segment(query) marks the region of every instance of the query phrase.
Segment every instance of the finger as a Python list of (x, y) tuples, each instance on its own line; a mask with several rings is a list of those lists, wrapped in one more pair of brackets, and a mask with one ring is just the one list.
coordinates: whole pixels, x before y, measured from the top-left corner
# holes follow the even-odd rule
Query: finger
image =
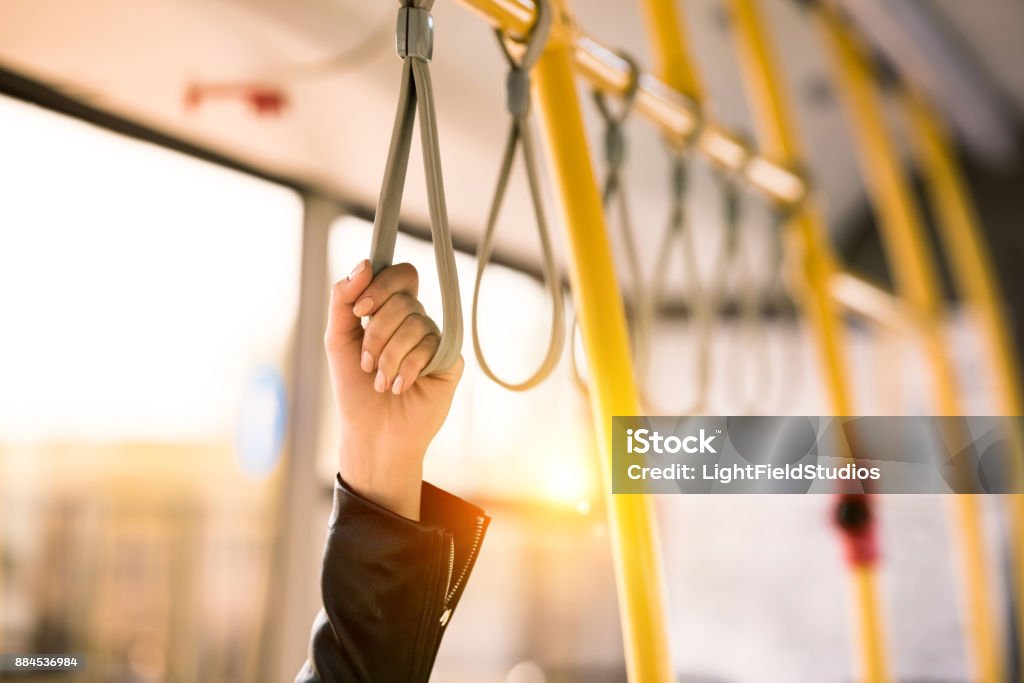
[(339, 346), (359, 338), (362, 332), (361, 319), (352, 312), (352, 306), (373, 279), (369, 261), (364, 259), (357, 264), (346, 278), (339, 281), (332, 285), (327, 327), (325, 334), (325, 344), (329, 350), (338, 348)]
[[(414, 348), (407, 353), (401, 362), (391, 392), (398, 394), (403, 393), (411, 388), (419, 378), (420, 374), (436, 353), (441, 339), (438, 334), (434, 333), (421, 338)], [(401, 387), (396, 391), (394, 385)]]
[(402, 387), (407, 379), (400, 375), (400, 367), (407, 355), (417, 347), (424, 338), (438, 335), (436, 327), (430, 319), (423, 315), (409, 315), (401, 324), (387, 343), (380, 355), (375, 386), (381, 385), (384, 390), (391, 389), (396, 394), (401, 393)]
[(393, 295), (401, 292), (416, 298), (418, 291), (418, 274), (414, 266), (407, 263), (392, 265), (380, 271), (365, 290), (358, 295), (353, 307), (353, 314), (360, 317), (372, 315)]
[(399, 293), (391, 296), (370, 319), (366, 326), (363, 335), (360, 365), (364, 372), (372, 372), (377, 366), (377, 362), (384, 348), (395, 333), (408, 317), (415, 314), (423, 315), (424, 311), (420, 302), (409, 295), (404, 293)]

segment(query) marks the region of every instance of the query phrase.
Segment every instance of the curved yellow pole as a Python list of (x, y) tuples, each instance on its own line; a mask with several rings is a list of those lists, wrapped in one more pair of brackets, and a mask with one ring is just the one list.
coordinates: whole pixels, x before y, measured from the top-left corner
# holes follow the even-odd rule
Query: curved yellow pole
[[(997, 404), (1003, 415), (1020, 416), (1024, 407), (1020, 383), (1020, 369), (1009, 328), (1003, 311), (994, 268), (985, 244), (980, 221), (970, 197), (945, 128), (921, 93), (910, 89), (903, 95), (903, 103), (912, 132), (915, 151), (925, 178), (928, 196), (935, 215), (940, 237), (959, 291), (978, 317), (991, 375), (997, 389)], [(1024, 496), (1010, 496), (1013, 531), (1011, 545), (1017, 582), (1015, 587), (1018, 625), (1024, 622)], [(1003, 658), (991, 618), (984, 619), (981, 611), (976, 611), (974, 627), (985, 631), (984, 639), (991, 642), (991, 650), (981, 663), (985, 680), (1003, 680)], [(1021, 435), (1013, 431), (1017, 455), (1023, 452)], [(1018, 629), (1018, 651), (1024, 654), (1024, 629)], [(995, 660), (985, 667), (986, 660)]]
[[(668, 683), (674, 679), (670, 655), (660, 550), (650, 498), (639, 495), (612, 495), (611, 490), (611, 416), (638, 414), (638, 401), (630, 357), (626, 321), (613, 264), (612, 253), (573, 76), (571, 49), (564, 37), (569, 31), (556, 31), (533, 71), (536, 97), (550, 165), (570, 249), (570, 279), (588, 363), (590, 396), (608, 508), (609, 522), (628, 675), (630, 683)], [(564, 0), (555, 2), (559, 17), (569, 16)]]
[[(824, 221), (818, 208), (809, 202), (791, 226), (792, 252), (801, 255), (806, 292), (802, 295), (802, 307), (807, 313), (815, 331), (833, 411), (837, 415), (849, 415), (853, 411), (841, 322), (831, 290), (838, 274), (835, 259), (827, 240)], [(799, 166), (804, 158), (793, 117), (789, 110), (775, 56), (770, 49), (762, 18), (753, 0), (730, 0), (748, 99), (752, 105), (761, 149), (765, 155), (784, 164)], [(853, 571), (854, 595), (858, 618), (857, 626), (864, 680), (879, 683), (889, 680), (884, 632), (879, 604), (876, 569), (873, 563), (855, 564)]]
[(997, 402), (1007, 415), (1021, 415), (1024, 407), (1020, 384), (1020, 369), (1010, 331), (1003, 311), (994, 265), (986, 248), (980, 220), (967, 191), (967, 184), (961, 173), (945, 127), (936, 116), (929, 104), (919, 93), (911, 91), (904, 94), (903, 103), (910, 125), (915, 151), (925, 178), (929, 200), (933, 207), (937, 225), (958, 288), (980, 318), (989, 359), (993, 367), (993, 377), (998, 393)]
[[(897, 152), (898, 146), (887, 127), (875, 79), (863, 54), (841, 18), (827, 8), (820, 8), (815, 15), (826, 45), (831, 53), (835, 76), (844, 94), (858, 143), (857, 148), (863, 176), (877, 212), (885, 250), (898, 292), (914, 312), (917, 332), (931, 370), (937, 413), (945, 415), (962, 415), (962, 406), (958, 397), (955, 365), (948, 353), (942, 319), (944, 307), (934, 261), (909, 181)], [(956, 497), (956, 518), (962, 541), (963, 569), (968, 617), (969, 651), (975, 662), (975, 679), (987, 683), (999, 683), (1002, 679), (1002, 661), (993, 628), (995, 621), (987, 578), (981, 512), (976, 500), (964, 495)]]

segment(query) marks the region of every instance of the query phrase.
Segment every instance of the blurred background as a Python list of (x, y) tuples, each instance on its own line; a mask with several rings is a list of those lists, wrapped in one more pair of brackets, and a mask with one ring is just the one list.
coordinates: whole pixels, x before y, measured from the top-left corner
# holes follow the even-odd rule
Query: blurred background
[[(339, 438), (320, 348), (327, 288), (369, 252), (370, 226), (390, 132), (401, 64), (393, 48), (394, 2), (246, 0), (8, 0), (0, 5), (0, 652), (79, 652), (89, 659), (85, 672), (52, 680), (150, 682), (290, 680), (301, 664), (318, 598), (318, 573)], [(441, 650), (433, 680), (455, 683), (621, 682), (625, 677), (607, 526), (589, 408), (565, 358), (552, 378), (526, 394), (509, 393), (483, 377), (466, 340), (467, 371), (449, 418), (427, 460), (427, 479), (485, 507), (494, 519), (479, 563)], [(679, 680), (704, 683), (846, 681), (856, 678), (847, 576), (827, 496), (663, 496), (656, 501)], [(1024, 6), (1017, 0), (848, 0), (861, 28), (899, 65), (930, 66), (933, 94), (955, 129), (960, 159), (982, 219), (1011, 327), (1023, 319), (1024, 159), (1020, 138), (1024, 98)], [(743, 264), (721, 269), (723, 200), (713, 172), (697, 161), (687, 207), (703, 291), (719, 301), (710, 336), (711, 384), (704, 402), (706, 414), (828, 414), (830, 410), (807, 325), (776, 278), (771, 206), (744, 195)], [(882, 590), (896, 678), (905, 681), (970, 681), (958, 547), (946, 496), (881, 497)], [(467, 321), (476, 266), (474, 251), (488, 208), (506, 124), (504, 60), (488, 25), (454, 0), (437, 0), (434, 74), (446, 184)], [(887, 289), (892, 285), (847, 120), (816, 34), (798, 2), (763, 0), (807, 148), (810, 175), (826, 209), (830, 241), (848, 269)], [(502, 376), (524, 377), (544, 353), (550, 317), (525, 179), (516, 171), (498, 234), (495, 261), (484, 280), (480, 328), (489, 361)], [(912, 339), (850, 319), (849, 341), (857, 413), (920, 414), (935, 411), (928, 373)], [(646, 391), (662, 413), (678, 413), (693, 405), (701, 341), (679, 255), (655, 328)], [(726, 8), (719, 0), (680, 0), (715, 120), (753, 136)], [(651, 126), (630, 122), (627, 179), (643, 264), (653, 263), (668, 210), (668, 173), (662, 142)], [(998, 413), (975, 313), (956, 296), (944, 266), (945, 323), (966, 413)], [(427, 310), (440, 315), (421, 167), (414, 149), (397, 257), (419, 267)], [(641, 15), (632, 2), (580, 2), (573, 8), (588, 33), (648, 61)], [(1010, 638), (1005, 509), (989, 498), (982, 503), (1000, 633)], [(600, 168), (601, 123), (586, 100), (588, 136)], [(752, 293), (760, 304), (753, 322), (737, 315), (737, 303)], [(556, 248), (563, 266), (566, 246), (555, 221)], [(908, 149), (898, 150), (916, 177)]]

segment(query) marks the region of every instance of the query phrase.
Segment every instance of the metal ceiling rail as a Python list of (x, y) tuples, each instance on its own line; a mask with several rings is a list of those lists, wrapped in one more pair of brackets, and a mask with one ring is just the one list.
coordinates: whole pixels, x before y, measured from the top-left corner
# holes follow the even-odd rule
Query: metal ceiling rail
[(845, 310), (864, 317), (893, 330), (909, 332), (917, 328), (920, 324), (913, 310), (900, 299), (882, 288), (854, 274), (839, 271), (835, 273), (829, 282), (829, 292), (837, 304), (843, 306)]
[[(681, 143), (693, 140), (697, 150), (717, 165), (736, 173), (756, 189), (782, 205), (793, 206), (800, 204), (810, 191), (809, 182), (799, 170), (788, 166), (783, 162), (754, 152), (740, 136), (711, 121), (703, 121), (697, 103), (681, 91), (649, 73), (642, 73), (635, 107), (636, 111), (659, 128), (669, 139)], [(607, 93), (620, 95), (627, 90), (630, 72), (628, 63), (613, 50), (579, 30), (571, 18), (564, 18), (558, 31), (571, 31), (571, 35), (560, 37), (572, 45), (575, 70), (594, 87)], [(476, 11), (492, 25), (514, 36), (525, 36), (532, 25), (536, 10), (533, 0), (459, 0), (465, 5)]]

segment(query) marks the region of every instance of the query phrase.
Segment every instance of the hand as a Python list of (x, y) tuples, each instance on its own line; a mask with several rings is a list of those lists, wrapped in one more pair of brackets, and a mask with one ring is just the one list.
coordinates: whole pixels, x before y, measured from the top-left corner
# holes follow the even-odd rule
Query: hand
[[(420, 373), (434, 355), (439, 343), (439, 331), (418, 300), (418, 274), (411, 264), (392, 265), (373, 276), (368, 260), (359, 262), (347, 278), (333, 285), (325, 342), (334, 396), (340, 416), (343, 437), (339, 455), (339, 474), (358, 494), (410, 519), (419, 520), (422, 465), (426, 449), (446, 418), (464, 364), (461, 357), (450, 370), (421, 378)], [(360, 318), (372, 316), (364, 329)]]

